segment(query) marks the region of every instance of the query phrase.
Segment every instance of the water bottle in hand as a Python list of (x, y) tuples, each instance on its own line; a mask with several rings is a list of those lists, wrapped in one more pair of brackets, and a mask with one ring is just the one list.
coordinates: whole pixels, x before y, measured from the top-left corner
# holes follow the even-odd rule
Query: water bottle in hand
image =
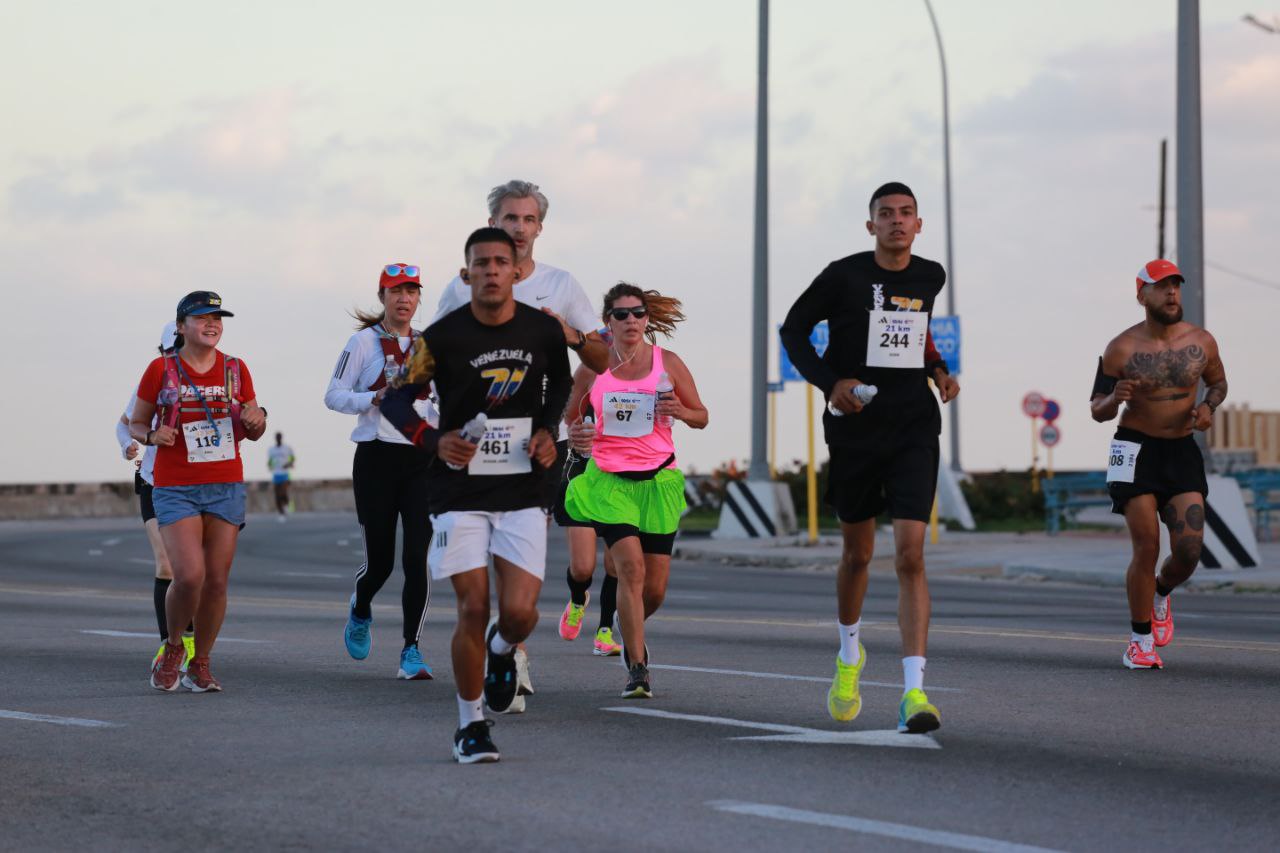
[(387, 354), (385, 357), (383, 372), (386, 384), (390, 386), (399, 373), (400, 369), (393, 355)]
[[(663, 371), (655, 388), (657, 400), (661, 400), (669, 398), (674, 390), (673, 385), (667, 373)], [(672, 415), (659, 415), (657, 421), (658, 425), (669, 427), (673, 426), (674, 418)]]
[[(594, 420), (591, 414), (583, 417), (581, 422), (583, 426), (594, 427)], [(586, 450), (580, 450), (574, 449), (581, 457), (585, 459), (590, 457), (592, 453), (591, 446), (589, 445)]]
[[(474, 445), (478, 444), (484, 435), (487, 416), (484, 412), (480, 412), (465, 424), (460, 431), (461, 438)], [(463, 466), (450, 463), (446, 463), (451, 470), (460, 470)]]
[[(863, 384), (854, 387), (852, 392), (855, 398), (864, 406), (870, 403), (878, 392), (877, 386)], [(840, 417), (845, 414), (830, 401), (828, 404), (828, 410), (833, 416)]]

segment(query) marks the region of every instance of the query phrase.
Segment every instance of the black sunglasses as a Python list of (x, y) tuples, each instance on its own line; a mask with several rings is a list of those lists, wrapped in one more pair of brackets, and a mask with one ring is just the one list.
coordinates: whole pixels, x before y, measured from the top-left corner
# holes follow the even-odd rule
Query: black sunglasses
[(620, 322), (625, 320), (628, 316), (632, 316), (636, 318), (644, 318), (647, 314), (647, 308), (644, 306), (635, 306), (628, 308), (612, 308), (608, 312), (612, 319)]

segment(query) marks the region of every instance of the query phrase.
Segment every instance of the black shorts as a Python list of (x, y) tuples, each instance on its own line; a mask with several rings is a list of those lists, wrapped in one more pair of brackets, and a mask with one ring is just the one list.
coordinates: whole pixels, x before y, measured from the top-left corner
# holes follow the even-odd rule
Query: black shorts
[(156, 517), (153, 501), (153, 486), (144, 480), (139, 473), (135, 472), (135, 492), (138, 496), (142, 521), (145, 523)]
[(582, 473), (586, 468), (588, 460), (574, 454), (570, 456), (567, 451), (568, 441), (557, 443), (557, 462), (553, 470), (558, 474), (555, 485), (556, 496), (551, 509), (554, 518), (559, 527), (581, 527), (590, 528), (594, 526), (591, 521), (579, 521), (568, 514), (565, 508), (565, 497), (570, 480)]
[(913, 434), (908, 433), (871, 445), (860, 447), (830, 445), (830, 467), (825, 502), (834, 508), (842, 523), (856, 523), (877, 517), (887, 509), (892, 519), (928, 521), (931, 515), (936, 490), (940, 453), (937, 433)]
[(1113, 513), (1123, 515), (1125, 506), (1130, 499), (1147, 494), (1155, 495), (1157, 510), (1165, 506), (1176, 494), (1197, 493), (1207, 498), (1208, 488), (1203, 457), (1194, 437), (1190, 435), (1175, 439), (1155, 438), (1127, 427), (1119, 427), (1114, 435), (1115, 440), (1133, 442), (1141, 445), (1134, 468), (1133, 483), (1114, 482), (1108, 483), (1108, 491), (1113, 503)]
[(632, 536), (639, 537), (642, 553), (652, 555), (671, 556), (677, 532), (663, 534), (643, 532), (633, 525), (625, 524), (612, 524), (596, 523), (593, 525), (597, 533), (604, 541), (607, 547), (611, 548), (623, 539)]

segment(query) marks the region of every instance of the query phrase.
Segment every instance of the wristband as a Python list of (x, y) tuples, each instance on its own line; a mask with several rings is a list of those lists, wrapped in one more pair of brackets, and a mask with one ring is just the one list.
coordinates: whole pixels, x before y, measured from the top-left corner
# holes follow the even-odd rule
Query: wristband
[(576, 352), (581, 350), (586, 345), (586, 338), (581, 330), (577, 330), (578, 339), (577, 343), (569, 343), (568, 347)]
[(151, 446), (152, 442), (151, 440), (154, 430), (148, 430), (146, 434), (142, 443), (147, 446)]
[(950, 375), (946, 361), (943, 359), (939, 359), (928, 364), (928, 367), (931, 373), (936, 373), (936, 371), (941, 370), (946, 375)]

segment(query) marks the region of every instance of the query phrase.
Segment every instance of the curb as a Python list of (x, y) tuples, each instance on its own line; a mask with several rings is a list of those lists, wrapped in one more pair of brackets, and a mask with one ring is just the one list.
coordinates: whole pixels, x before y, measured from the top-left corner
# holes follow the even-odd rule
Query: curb
[[(1017, 578), (1057, 581), (1104, 587), (1122, 587), (1126, 584), (1124, 572), (1101, 572), (1084, 569), (1015, 563), (1006, 563), (1002, 568), (1001, 577), (1010, 579)], [(1206, 591), (1280, 593), (1280, 580), (1251, 577), (1247, 570), (1226, 572), (1221, 570), (1206, 570), (1202, 568), (1182, 587)]]

